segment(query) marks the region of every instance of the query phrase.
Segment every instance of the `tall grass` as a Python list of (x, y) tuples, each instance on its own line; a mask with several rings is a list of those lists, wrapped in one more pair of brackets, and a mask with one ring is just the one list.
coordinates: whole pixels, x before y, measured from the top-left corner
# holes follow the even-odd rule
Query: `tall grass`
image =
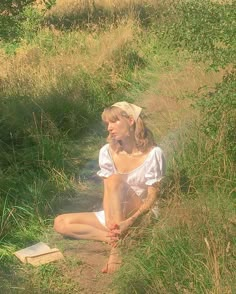
[[(235, 263), (234, 255), (235, 251), (235, 167), (229, 155), (224, 152), (223, 146), (217, 147), (199, 130), (197, 126), (191, 125), (174, 138), (178, 143), (170, 139), (169, 143), (176, 148), (169, 157), (169, 171), (166, 179), (165, 192), (160, 202), (161, 212), (158, 222), (152, 222), (146, 230), (146, 234), (141, 238), (135, 236), (136, 230), (131, 236), (124, 250), (125, 256), (125, 264), (115, 279), (114, 283), (117, 293), (169, 293), (234, 293), (236, 276), (234, 271)], [(132, 242), (133, 238), (135, 242), (135, 248)]]
[[(177, 48), (182, 51), (189, 49), (193, 55), (217, 68), (227, 65), (232, 70), (232, 28), (229, 20), (233, 18), (233, 4), (214, 1), (143, 1), (61, 1), (49, 11), (43, 12), (36, 7), (27, 7), (22, 13), (21, 34), (12, 43), (1, 41), (0, 61), (2, 65), (0, 69), (0, 164), (0, 209), (1, 217), (0, 222), (1, 262), (10, 261), (12, 251), (36, 241), (54, 213), (53, 206), (64, 195), (75, 195), (85, 159), (84, 149), (96, 150), (103, 133), (95, 134), (95, 126), (100, 130), (98, 122), (102, 108), (116, 100), (135, 99), (128, 93), (143, 90), (155, 79), (148, 73), (155, 70), (154, 74), (166, 72), (156, 83), (160, 83), (159, 102), (156, 113), (151, 116), (156, 138), (165, 135), (161, 146), (168, 151), (168, 169), (161, 206), (160, 220), (145, 230), (141, 240), (133, 234), (135, 245), (129, 245), (124, 258), (125, 263), (114, 282), (117, 293), (235, 293), (235, 287), (235, 201), (235, 125), (234, 116), (235, 96), (233, 90), (235, 76), (233, 72), (209, 94), (196, 93), (183, 103), (183, 108), (194, 102), (198, 116), (181, 112), (174, 118), (168, 104), (173, 96), (177, 96), (180, 104), (184, 88), (192, 90), (209, 82), (204, 77), (187, 87), (188, 78), (169, 77), (175, 58), (172, 52)], [(170, 133), (160, 122), (160, 111), (165, 119), (165, 114), (171, 122)], [(186, 126), (177, 131), (175, 127), (184, 116)], [(222, 15), (230, 17), (220, 21), (220, 34), (218, 34), (217, 20)], [(88, 134), (94, 137), (88, 146), (84, 136)], [(183, 54), (186, 60), (190, 54)], [(214, 20), (208, 17), (213, 14)]]
[[(0, 205), (2, 213), (1, 221), (0, 238), (2, 244), (12, 244), (13, 238), (16, 245), (30, 242), (24, 230), (30, 230), (33, 221), (44, 223), (45, 216), (50, 217), (53, 213), (52, 205), (60, 198), (61, 191), (71, 194), (75, 194), (80, 168), (84, 161), (82, 153), (82, 147), (77, 148), (78, 142), (86, 132), (94, 135), (94, 126), (100, 119), (101, 110), (107, 105), (118, 100), (123, 100), (128, 90), (135, 86), (141, 88), (147, 86), (143, 83), (139, 83), (142, 73), (150, 67), (153, 59), (158, 50), (156, 35), (151, 31), (144, 30), (137, 14), (130, 13), (134, 6), (137, 12), (142, 10), (140, 3), (121, 3), (111, 7), (106, 2), (101, 9), (108, 12), (108, 21), (105, 26), (102, 18), (97, 22), (93, 19), (88, 19), (93, 3), (81, 1), (82, 9), (73, 10), (74, 15), (84, 24), (78, 24), (67, 12), (69, 6), (63, 1), (65, 18), (60, 20), (61, 27), (51, 22), (58, 14), (60, 3), (47, 13), (43, 12), (36, 7), (26, 7), (22, 13), (21, 31), (21, 38), (15, 43), (13, 53), (9, 48), (9, 42), (1, 42), (0, 97), (0, 112), (1, 118), (0, 127), (1, 139), (0, 144), (1, 176)], [(113, 8), (123, 11), (114, 25)], [(65, 22), (69, 19), (73, 25), (65, 31)], [(101, 5), (97, 2), (93, 11), (93, 16), (97, 15), (97, 7)], [(87, 23), (91, 24), (92, 28), (86, 29)]]
[[(230, 18), (235, 15), (234, 4), (203, 1), (196, 3), (189, 1), (182, 1), (176, 8), (174, 22), (166, 27), (170, 35), (167, 40), (171, 40), (170, 46), (189, 49), (198, 60), (205, 60), (211, 69), (217, 69), (227, 65), (230, 70), (226, 72), (224, 80), (208, 93), (203, 95), (201, 91), (194, 95), (196, 102), (192, 101), (196, 109), (200, 111), (198, 116), (174, 135), (169, 137), (165, 142), (168, 152), (169, 164), (168, 171), (164, 185), (164, 193), (161, 203), (161, 215), (157, 223), (152, 223), (143, 239), (135, 239), (135, 233), (132, 237), (138, 242), (134, 249), (132, 244), (125, 256), (127, 261), (115, 280), (115, 289), (120, 293), (234, 293), (236, 281), (235, 266), (235, 191), (235, 94), (231, 91), (235, 83), (235, 76), (233, 59), (234, 53), (234, 39), (230, 37), (232, 33)], [(222, 42), (219, 48), (219, 38)], [(229, 14), (229, 18), (222, 17)]]

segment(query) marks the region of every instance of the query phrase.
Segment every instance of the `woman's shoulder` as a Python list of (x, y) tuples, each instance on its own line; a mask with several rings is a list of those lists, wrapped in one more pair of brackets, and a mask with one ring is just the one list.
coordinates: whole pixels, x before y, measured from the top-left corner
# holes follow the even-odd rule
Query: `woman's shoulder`
[(164, 153), (163, 152), (162, 148), (158, 146), (152, 146), (154, 147), (150, 150), (149, 154), (154, 156), (157, 155), (163, 156)]
[(100, 153), (103, 152), (108, 152), (109, 150), (109, 144), (108, 143), (104, 145), (100, 148)]
[(110, 153), (109, 148), (110, 150), (109, 144), (106, 144), (104, 145), (100, 148), (99, 155), (100, 160), (105, 159), (111, 159)]
[(111, 175), (115, 172), (114, 169), (114, 165), (111, 157), (109, 151), (109, 144), (105, 144), (100, 150), (99, 155), (99, 161), (100, 171), (97, 172), (97, 174), (101, 177), (105, 177), (105, 178)]
[(166, 160), (164, 153), (161, 147), (157, 146), (154, 146), (151, 150), (148, 157), (148, 160), (147, 160), (150, 165), (155, 165), (158, 161), (158, 164), (162, 163), (165, 164)]

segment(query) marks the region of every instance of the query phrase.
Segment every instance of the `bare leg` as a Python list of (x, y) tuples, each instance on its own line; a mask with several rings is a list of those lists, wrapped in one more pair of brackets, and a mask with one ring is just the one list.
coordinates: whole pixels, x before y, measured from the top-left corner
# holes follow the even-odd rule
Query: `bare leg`
[(107, 237), (109, 230), (100, 223), (97, 218), (93, 212), (89, 212), (87, 213), (75, 213), (59, 215), (59, 216), (55, 218), (54, 225), (54, 229), (59, 233), (63, 235), (71, 237), (77, 239), (86, 239), (102, 241), (109, 243), (111, 238)]
[[(102, 241), (106, 242), (110, 244), (112, 240), (109, 236), (109, 230), (100, 223), (94, 213), (90, 212), (88, 213), (76, 213), (59, 215), (55, 220), (54, 225), (54, 229), (59, 233), (63, 235), (72, 237), (76, 239), (88, 239)], [(122, 176), (114, 175), (103, 181), (105, 184), (105, 192), (104, 199), (106, 196), (106, 208), (109, 209), (111, 220), (113, 224), (117, 223), (118, 224), (137, 210), (142, 202), (123, 181)], [(118, 248), (112, 248), (108, 261), (102, 272), (111, 273), (115, 271), (120, 267), (121, 259)]]
[[(137, 196), (122, 179), (122, 176), (118, 175), (114, 175), (104, 180), (105, 190), (105, 195), (106, 207), (109, 211), (110, 216), (113, 224), (118, 224), (134, 213), (138, 209), (142, 203), (141, 199), (137, 197)], [(121, 264), (121, 256), (119, 252), (119, 248), (112, 248), (108, 261), (104, 268), (102, 270), (103, 273), (112, 273), (118, 269)]]
[(104, 191), (105, 189), (104, 198), (104, 209), (108, 209), (110, 217), (113, 223), (119, 223), (127, 218), (133, 214), (142, 205), (142, 201), (128, 185), (124, 181), (122, 175), (113, 175), (108, 178), (104, 180)]

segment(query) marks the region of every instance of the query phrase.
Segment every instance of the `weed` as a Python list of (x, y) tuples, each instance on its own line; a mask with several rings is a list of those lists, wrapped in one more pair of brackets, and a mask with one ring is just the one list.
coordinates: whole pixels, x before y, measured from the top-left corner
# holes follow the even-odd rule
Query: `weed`
[[(78, 1), (69, 3), (62, 1), (53, 7), (54, 1), (44, 1), (51, 10), (41, 12), (35, 7), (26, 7), (21, 14), (21, 19), (8, 17), (9, 26), (1, 26), (0, 35), (8, 41), (1, 41), (1, 50), (0, 91), (0, 140), (1, 183), (0, 210), (1, 214), (0, 227), (1, 243), (0, 258), (4, 268), (3, 288), (24, 293), (71, 293), (79, 292), (80, 288), (66, 274), (66, 270), (82, 264), (80, 260), (70, 259), (65, 263), (44, 265), (36, 269), (29, 267), (21, 267), (13, 260), (12, 252), (39, 240), (43, 230), (51, 226), (56, 203), (65, 196), (77, 197), (78, 181), (81, 189), (87, 189), (82, 179), (90, 177), (93, 171), (86, 169), (88, 153), (101, 145), (103, 133), (95, 134), (101, 128), (98, 121), (102, 108), (127, 96), (132, 100), (152, 83), (160, 85), (155, 97), (157, 103), (149, 105), (149, 109), (156, 112), (152, 116), (155, 135), (167, 151), (169, 164), (160, 218), (158, 223), (147, 229), (144, 238), (136, 241), (136, 246), (126, 254), (127, 261), (116, 279), (116, 288), (122, 293), (234, 293), (235, 224), (229, 221), (234, 217), (235, 169), (235, 122), (234, 117), (235, 97), (234, 93), (235, 75), (231, 65), (234, 57), (234, 29), (235, 3), (220, 4), (215, 1), (122, 1), (102, 1)], [(192, 91), (208, 82), (205, 75), (199, 78), (202, 70), (196, 70), (196, 64), (189, 62), (183, 71), (185, 75), (176, 79), (176, 73), (182, 65), (182, 61), (196, 56), (216, 70), (229, 64), (230, 74), (209, 93), (198, 92), (195, 112), (185, 110), (193, 100), (181, 100), (185, 89)], [(171, 50), (176, 47), (189, 50), (191, 54), (181, 51), (182, 60)], [(86, 132), (94, 140), (85, 140)], [(0, 14), (0, 22), (5, 21), (4, 14)], [(174, 111), (182, 106), (182, 113)], [(177, 130), (184, 117), (184, 124)], [(178, 103), (172, 100), (178, 95)], [(188, 86), (190, 74), (192, 84)], [(10, 263), (14, 266), (7, 270)], [(163, 73), (162, 78), (155, 80)]]

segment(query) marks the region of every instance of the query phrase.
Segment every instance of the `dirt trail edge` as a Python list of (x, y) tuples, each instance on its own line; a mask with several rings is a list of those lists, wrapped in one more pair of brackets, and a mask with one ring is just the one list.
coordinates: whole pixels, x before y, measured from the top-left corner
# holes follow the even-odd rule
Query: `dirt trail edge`
[[(72, 283), (76, 288), (71, 292), (66, 289), (65, 293), (105, 293), (103, 294), (114, 293), (111, 288), (110, 285), (112, 281), (112, 275), (104, 274), (101, 271), (108, 259), (110, 250), (110, 246), (105, 243), (91, 240), (74, 240), (69, 238), (65, 238), (50, 229), (50, 231), (46, 234), (48, 239), (48, 243), (59, 248), (62, 252), (65, 258), (65, 263), (60, 265), (63, 271), (63, 275), (69, 277)], [(70, 199), (65, 199), (60, 205), (59, 213), (87, 212), (100, 210), (102, 201), (102, 181), (99, 179), (94, 182), (88, 180), (84, 189), (84, 191), (78, 191), (78, 197)], [(94, 174), (97, 170), (98, 166), (94, 166)]]

